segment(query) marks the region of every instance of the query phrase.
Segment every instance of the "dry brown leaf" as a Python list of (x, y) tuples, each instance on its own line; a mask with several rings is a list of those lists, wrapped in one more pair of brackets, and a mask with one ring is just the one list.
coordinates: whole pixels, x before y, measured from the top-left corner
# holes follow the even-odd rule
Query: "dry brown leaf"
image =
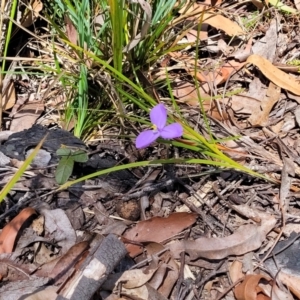
[(39, 277), (50, 277), (54, 279), (57, 286), (58, 285), (65, 280), (69, 275), (68, 271), (72, 273), (72, 268), (79, 260), (83, 255), (84, 252), (89, 249), (89, 241), (84, 241), (76, 244), (69, 249), (66, 254), (51, 261), (50, 261), (39, 268), (39, 270), (35, 274)]
[(15, 241), (20, 229), (27, 220), (31, 217), (36, 214), (36, 211), (32, 208), (29, 207), (24, 209), (13, 219), (4, 227), (0, 235), (0, 253), (8, 253), (12, 252), (14, 247)]
[(64, 18), (66, 30), (66, 34), (69, 40), (73, 45), (77, 45), (77, 39), (78, 35), (77, 30), (70, 18), (69, 18), (66, 14)]
[(27, 298), (26, 295), (24, 299), (22, 296), (22, 299), (27, 300), (53, 300), (57, 299), (58, 294), (56, 292), (58, 289), (58, 287), (50, 286), (44, 289), (33, 294), (28, 296)]
[(49, 210), (47, 209), (42, 209), (41, 212), (45, 217), (45, 231), (47, 231), (51, 234), (54, 239), (58, 241), (58, 244), (61, 248), (60, 253), (64, 254), (75, 244), (76, 240), (76, 234), (74, 229), (71, 223), (64, 210), (60, 209)]
[[(201, 40), (199, 41), (203, 41), (208, 39), (208, 33), (206, 29), (204, 32), (203, 27), (202, 25), (201, 30), (199, 34), (199, 37), (198, 36), (198, 32), (196, 30), (192, 29), (186, 32), (186, 37), (188, 42), (190, 43), (194, 43), (196, 42), (198, 38)], [(207, 25), (206, 27), (208, 27)]]
[(300, 300), (300, 279), (299, 277), (288, 274), (282, 271), (281, 270), (278, 274), (277, 279), (279, 280), (289, 288), (289, 290), (291, 290), (293, 294), (297, 296)]
[(272, 300), (294, 300), (294, 298), (289, 291), (285, 289), (285, 290), (280, 289), (276, 284), (273, 284), (272, 293)]
[(27, 9), (27, 11), (24, 16), (24, 17), (21, 21), (21, 25), (24, 27), (28, 27), (32, 25), (35, 22), (39, 15), (39, 13), (42, 9), (43, 7), (43, 3), (39, 0), (33, 0), (31, 5), (30, 9)]
[(159, 266), (157, 259), (153, 259), (149, 266), (145, 267), (142, 269), (135, 269), (129, 270), (119, 273), (110, 274), (105, 282), (102, 287), (103, 289), (107, 290), (111, 290), (118, 289), (121, 284), (122, 288), (131, 290), (142, 287), (149, 281), (157, 270)]
[(14, 82), (12, 81), (10, 81), (3, 92), (2, 97), (2, 106), (3, 110), (7, 110), (11, 108), (15, 105), (16, 101), (16, 95), (15, 91)]
[[(234, 60), (229, 60), (229, 61), (219, 68), (207, 74), (203, 72), (197, 72), (196, 75), (197, 80), (201, 82), (206, 82), (206, 85), (202, 85), (203, 89), (208, 91), (210, 90), (210, 86), (209, 82), (214, 83), (214, 86), (216, 86), (226, 82), (229, 77), (241, 69), (246, 63), (244, 62), (238, 62)], [(186, 68), (188, 73), (192, 76), (195, 76), (195, 72), (193, 70), (189, 70)]]
[(144, 11), (145, 17), (145, 21), (142, 27), (140, 32), (136, 35), (133, 38), (128, 44), (124, 47), (123, 52), (128, 52), (136, 46), (146, 35), (147, 34), (150, 27), (150, 25), (152, 22), (152, 9), (150, 4), (144, 0), (136, 0), (136, 3), (138, 3), (143, 11)]
[(221, 15), (212, 13), (205, 13), (203, 17), (203, 23), (206, 23), (218, 29), (223, 30), (227, 35), (232, 36), (242, 35), (245, 33), (244, 32), (240, 26), (236, 23), (225, 17)]
[[(162, 263), (159, 264), (159, 268), (149, 282), (150, 286), (156, 287), (161, 294), (166, 297), (170, 297), (169, 296), (174, 286), (178, 279), (179, 271), (179, 266), (171, 256), (169, 251), (165, 251), (164, 253), (159, 256)], [(147, 250), (147, 255), (152, 257), (166, 248), (163, 245), (158, 243), (150, 242), (145, 246), (146, 252)]]
[(244, 276), (242, 269), (243, 265), (241, 261), (235, 260), (235, 262), (234, 260), (230, 266), (229, 271), (230, 278), (232, 282), (235, 282), (243, 278)]
[(209, 0), (205, 0), (204, 2), (198, 3), (193, 3), (191, 6), (189, 2), (188, 2), (180, 8), (179, 13), (181, 14), (185, 14), (182, 16), (187, 16), (187, 15), (195, 13), (199, 13), (206, 9), (207, 9), (207, 7), (211, 5), (211, 1)]
[(270, 300), (270, 297), (262, 294), (258, 295), (259, 293), (263, 292), (259, 285), (260, 282), (264, 282), (268, 284), (271, 280), (271, 278), (267, 276), (263, 275), (246, 275), (244, 281), (239, 285), (235, 288), (234, 293), (237, 300)]
[(229, 99), (224, 101), (225, 104), (229, 105), (236, 114), (240, 114), (247, 115), (256, 114), (259, 109), (260, 111), (260, 105), (261, 101), (259, 99), (255, 98), (249, 96), (244, 94), (239, 94), (241, 95), (234, 95)]
[(257, 0), (251, 0), (252, 3), (259, 9), (264, 9), (262, 8), (266, 5), (261, 1)]
[(280, 70), (276, 67), (270, 62), (264, 58), (258, 55), (255, 55), (255, 54), (248, 57), (247, 62), (253, 64), (260, 69), (261, 72), (271, 81), (278, 86), (291, 92), (297, 95), (300, 95), (300, 83), (293, 77)]
[(300, 0), (295, 0), (294, 2), (297, 9), (300, 10)]
[[(199, 106), (199, 100), (197, 91), (195, 85), (191, 84), (190, 82), (182, 81), (176, 81), (176, 85), (173, 89), (172, 91), (174, 95), (179, 101), (187, 104), (193, 106)], [(199, 91), (201, 98), (201, 99), (206, 98), (210, 99), (211, 97), (207, 94), (200, 88)]]
[(125, 296), (127, 296), (126, 299), (149, 299), (162, 300), (166, 300), (168, 299), (163, 296), (156, 290), (146, 283), (146, 284), (137, 288), (131, 289), (127, 289), (122, 287), (122, 294)]
[(28, 103), (24, 105), (23, 105), (20, 110), (13, 115), (13, 118), (11, 123), (10, 130), (17, 132), (21, 131), (25, 129), (31, 128), (32, 126), (40, 116), (44, 110), (44, 104), (42, 103)]
[(132, 289), (143, 286), (143, 285), (149, 281), (155, 272), (156, 272), (157, 268), (153, 269), (148, 269), (147, 272), (145, 270), (141, 269), (136, 269), (130, 270), (123, 272), (121, 276), (117, 281), (115, 285), (117, 288), (120, 283), (123, 283), (122, 286), (127, 289)]
[(195, 240), (179, 241), (170, 244), (170, 250), (176, 258), (180, 258), (180, 254), (183, 250), (188, 254), (191, 260), (194, 260), (200, 257), (213, 260), (216, 259), (222, 259), (230, 255), (241, 255), (259, 248), (265, 239), (267, 233), (272, 230), (276, 223), (275, 217), (262, 224), (260, 227), (253, 224), (249, 224), (239, 227), (232, 235), (221, 238), (200, 238)]
[(258, 125), (263, 126), (267, 124), (269, 115), (275, 103), (279, 101), (281, 93), (281, 89), (277, 86), (271, 82), (270, 83), (266, 93), (266, 97), (262, 100), (259, 106), (255, 111), (254, 110), (248, 120), (253, 126)]
[[(192, 225), (196, 220), (198, 214), (190, 213), (172, 213), (169, 217), (165, 218), (158, 217), (154, 217), (148, 220), (139, 222), (136, 226), (132, 228), (123, 235), (127, 240), (138, 242), (161, 242), (171, 237), (180, 232), (186, 228)], [(131, 244), (127, 244), (126, 247), (129, 255), (133, 257), (137, 255), (142, 251), (140, 247)]]

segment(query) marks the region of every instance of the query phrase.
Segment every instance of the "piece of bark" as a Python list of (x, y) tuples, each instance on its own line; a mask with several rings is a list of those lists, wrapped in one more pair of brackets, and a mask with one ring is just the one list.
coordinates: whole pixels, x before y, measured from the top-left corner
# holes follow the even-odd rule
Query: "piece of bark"
[(127, 253), (125, 246), (115, 235), (111, 234), (104, 238), (93, 254), (82, 265), (80, 269), (60, 292), (56, 300), (73, 300), (90, 299), (93, 295), (101, 286), (120, 261)]

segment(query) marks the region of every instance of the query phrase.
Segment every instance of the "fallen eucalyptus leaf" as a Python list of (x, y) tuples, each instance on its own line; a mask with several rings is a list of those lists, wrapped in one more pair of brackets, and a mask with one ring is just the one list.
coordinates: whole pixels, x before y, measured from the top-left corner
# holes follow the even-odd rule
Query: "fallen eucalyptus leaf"
[(185, 251), (189, 255), (191, 260), (194, 260), (200, 257), (213, 260), (218, 259), (222, 259), (231, 255), (242, 255), (248, 252), (258, 249), (266, 238), (266, 234), (275, 226), (276, 222), (275, 218), (272, 217), (260, 226), (253, 224), (242, 225), (232, 235), (220, 238), (200, 238), (195, 240), (179, 241), (170, 244), (170, 250), (173, 254), (175, 258), (180, 258), (181, 251)]

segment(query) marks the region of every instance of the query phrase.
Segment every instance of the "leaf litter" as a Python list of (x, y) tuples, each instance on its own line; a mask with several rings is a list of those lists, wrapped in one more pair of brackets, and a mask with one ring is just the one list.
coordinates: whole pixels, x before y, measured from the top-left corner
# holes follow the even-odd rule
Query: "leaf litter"
[[(56, 192), (57, 184), (53, 178), (56, 167), (38, 168), (39, 164), (31, 167), (9, 194), (5, 205), (1, 204), (0, 263), (1, 284), (0, 291), (2, 299), (55, 299), (59, 296), (68, 299), (81, 299), (73, 292), (84, 287), (90, 299), (96, 292), (103, 299), (244, 299), (296, 299), (300, 298), (299, 283), (299, 271), (293, 259), (299, 260), (299, 188), (300, 184), (299, 103), (300, 90), (297, 60), (299, 49), (297, 16), (287, 14), (297, 12), (299, 2), (249, 1), (245, 3), (207, 0), (182, 7), (173, 23), (178, 25), (183, 20), (194, 23), (177, 40), (178, 44), (188, 43), (184, 51), (171, 51), (149, 71), (143, 75), (151, 85), (170, 80), (174, 98), (184, 118), (206, 138), (213, 132), (218, 147), (253, 170), (268, 175), (273, 182), (267, 182), (230, 170), (218, 170), (202, 165), (155, 167), (155, 177), (142, 168), (128, 172), (112, 174), (87, 181), (63, 191)], [(66, 98), (53, 78), (38, 79), (33, 77), (17, 80), (7, 77), (2, 94), (2, 109), (11, 117), (6, 129), (19, 133), (36, 122), (49, 125), (58, 120), (61, 107), (54, 102)], [(122, 148), (113, 139), (89, 144), (89, 149), (80, 141), (71, 140), (71, 136), (64, 135), (60, 144), (67, 144), (66, 154), (77, 153), (59, 174), (61, 183), (70, 178), (74, 179), (100, 169), (105, 169), (119, 164), (123, 161), (137, 161), (141, 155), (148, 159), (167, 158), (170, 150), (150, 146), (152, 151), (136, 152), (128, 150), (131, 143)], [(0, 148), (7, 158), (3, 166), (1, 181), (2, 186), (24, 160), (28, 151), (38, 144), (31, 137), (37, 135), (38, 129), (31, 134), (4, 138)], [(29, 28), (43, 12), (43, 4), (39, 1), (33, 1), (33, 14), (22, 16), (21, 25)], [(59, 138), (54, 135), (44, 146), (51, 158), (50, 165), (59, 163), (59, 146), (53, 142)], [(146, 22), (134, 40), (130, 40), (124, 50), (133, 49), (146, 35), (150, 21)], [(77, 42), (76, 29), (71, 20), (66, 19), (66, 34), (70, 41)], [(146, 1), (137, 1), (144, 8), (147, 21), (151, 20), (151, 9)], [(153, 85), (153, 93), (162, 99), (164, 94)], [(201, 115), (204, 110), (207, 115), (211, 133)], [(201, 39), (197, 55), (193, 43), (197, 42), (197, 35)], [(179, 180), (169, 186), (170, 174)], [(181, 149), (180, 156), (196, 155)], [(43, 52), (52, 55), (45, 47)], [(270, 263), (271, 258), (278, 262)], [(10, 65), (17, 70), (16, 64)]]

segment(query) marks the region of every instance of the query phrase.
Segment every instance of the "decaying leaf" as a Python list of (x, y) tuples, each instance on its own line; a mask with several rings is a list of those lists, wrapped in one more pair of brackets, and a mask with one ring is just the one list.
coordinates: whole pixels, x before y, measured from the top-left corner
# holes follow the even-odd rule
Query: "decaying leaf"
[(147, 33), (150, 27), (152, 16), (152, 9), (150, 4), (144, 0), (133, 0), (129, 1), (137, 4), (138, 2), (142, 9), (145, 13), (146, 18), (141, 30), (141, 32), (134, 37), (133, 38), (128, 44), (124, 47), (123, 52), (127, 52), (134, 48), (145, 36)]
[(67, 252), (76, 242), (76, 234), (66, 214), (62, 209), (48, 210), (44, 209), (40, 212), (45, 216), (45, 230), (49, 232), (58, 243), (58, 245), (62, 247), (61, 252), (63, 254)]
[(275, 84), (282, 88), (287, 90), (297, 95), (300, 95), (300, 83), (295, 78), (280, 70), (276, 67), (270, 62), (264, 58), (258, 55), (253, 55), (249, 56), (247, 60), (247, 63), (251, 63), (258, 67), (263, 74), (271, 81)]

